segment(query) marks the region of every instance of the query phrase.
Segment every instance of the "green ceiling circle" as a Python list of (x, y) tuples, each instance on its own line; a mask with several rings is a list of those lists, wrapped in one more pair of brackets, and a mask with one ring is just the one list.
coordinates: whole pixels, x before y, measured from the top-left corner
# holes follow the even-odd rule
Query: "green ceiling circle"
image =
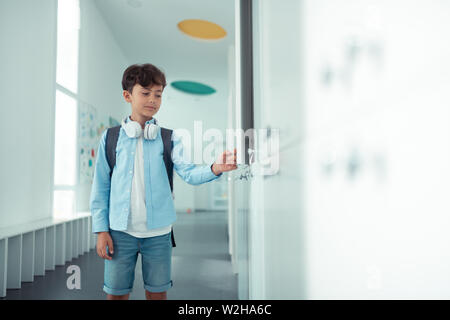
[(171, 83), (171, 86), (181, 91), (193, 94), (205, 95), (215, 93), (216, 91), (215, 89), (207, 85), (201, 83), (190, 81), (175, 81)]

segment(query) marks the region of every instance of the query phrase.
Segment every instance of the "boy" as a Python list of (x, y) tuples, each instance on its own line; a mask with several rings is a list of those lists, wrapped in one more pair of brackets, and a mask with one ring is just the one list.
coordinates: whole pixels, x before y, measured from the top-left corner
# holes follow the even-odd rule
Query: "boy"
[(183, 158), (183, 143), (173, 132), (173, 151), (169, 160), (163, 158), (165, 149), (160, 128), (153, 117), (159, 110), (166, 82), (164, 73), (152, 64), (131, 65), (125, 71), (122, 79), (123, 95), (126, 101), (131, 103), (132, 114), (122, 121), (117, 140), (115, 164), (111, 173), (106, 154), (106, 129), (103, 133), (98, 150), (90, 201), (92, 220), (92, 232), (99, 234), (96, 248), (98, 255), (105, 260), (104, 281), (103, 289), (107, 294), (107, 299), (128, 299), (134, 280), (134, 273), (138, 252), (142, 255), (142, 269), (146, 299), (167, 299), (166, 291), (172, 287), (171, 272), (171, 258), (172, 252), (171, 231), (172, 225), (176, 218), (172, 195), (165, 163), (171, 161), (176, 172), (185, 182), (195, 185), (218, 179), (224, 172), (236, 169), (236, 152), (224, 151), (211, 166), (196, 166)]

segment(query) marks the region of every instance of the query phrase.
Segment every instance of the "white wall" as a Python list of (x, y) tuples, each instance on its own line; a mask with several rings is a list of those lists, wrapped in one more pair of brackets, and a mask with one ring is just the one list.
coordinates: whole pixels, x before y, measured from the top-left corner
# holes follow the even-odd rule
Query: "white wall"
[(0, 39), (1, 43), (0, 58), (0, 79), (1, 117), (3, 121), (0, 130), (2, 155), (0, 159), (1, 174), (0, 185), (0, 226), (4, 227), (51, 216), (52, 212), (54, 122), (55, 79), (56, 43), (56, 1), (15, 0), (15, 1), (0, 1)]
[[(108, 127), (109, 123), (109, 115), (119, 121), (127, 115), (131, 113), (131, 106), (123, 99), (121, 82), (123, 73), (130, 64), (125, 57), (112, 34), (106, 24), (101, 14), (93, 1), (87, 0), (80, 0), (80, 14), (81, 18), (80, 27), (80, 35), (79, 76), (79, 96), (83, 101), (92, 105), (97, 109), (98, 120)], [(78, 189), (77, 198), (77, 211), (89, 211), (89, 200), (91, 188), (91, 184), (80, 184)]]
[[(450, 46), (446, 35), (449, 25), (450, 6), (447, 1), (348, 1), (337, 3), (331, 0), (285, 1), (282, 7), (270, 1), (253, 1), (259, 21), (257, 28), (258, 41), (255, 47), (257, 83), (255, 87), (256, 104), (255, 115), (256, 127), (280, 127), (280, 171), (278, 175), (263, 179), (257, 178), (252, 186), (252, 208), (250, 225), (253, 241), (263, 238), (265, 242), (250, 241), (250, 298), (275, 299), (448, 299), (450, 295), (449, 215), (450, 205), (447, 194), (450, 187), (450, 97), (448, 87), (450, 80)], [(266, 261), (262, 272), (254, 266), (261, 261)]]
[(304, 62), (307, 67), (307, 128), (305, 179), (307, 254), (308, 298), (429, 299), (448, 299), (450, 295), (450, 251), (449, 218), (450, 204), (448, 195), (450, 176), (450, 61), (450, 42), (443, 40), (448, 38), (450, 6), (449, 1), (370, 1), (346, 1), (345, 5), (323, 0), (319, 1), (305, 1), (304, 13), (306, 30), (307, 56)]
[[(255, 176), (251, 183), (251, 208), (249, 216), (249, 295), (251, 299), (301, 299), (305, 297), (305, 265), (304, 258), (306, 245), (304, 239), (306, 227), (303, 222), (304, 218), (302, 188), (302, 151), (300, 147), (302, 136), (304, 106), (302, 92), (302, 56), (304, 48), (300, 40), (301, 26), (301, 1), (295, 0), (284, 1), (282, 6), (273, 1), (261, 1), (253, 1), (254, 45), (254, 117), (255, 129), (269, 128), (280, 129), (280, 148), (279, 161), (280, 169), (277, 175), (264, 177)], [(261, 149), (260, 142), (256, 139), (256, 148), (259, 155)]]

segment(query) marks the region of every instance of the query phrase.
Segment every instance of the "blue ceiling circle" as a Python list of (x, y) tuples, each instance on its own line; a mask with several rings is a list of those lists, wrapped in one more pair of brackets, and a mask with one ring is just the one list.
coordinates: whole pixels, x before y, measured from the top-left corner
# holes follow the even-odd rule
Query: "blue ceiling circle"
[(216, 90), (210, 86), (198, 82), (188, 81), (175, 81), (171, 83), (171, 86), (178, 90), (189, 93), (193, 94), (204, 95), (211, 94), (216, 92)]

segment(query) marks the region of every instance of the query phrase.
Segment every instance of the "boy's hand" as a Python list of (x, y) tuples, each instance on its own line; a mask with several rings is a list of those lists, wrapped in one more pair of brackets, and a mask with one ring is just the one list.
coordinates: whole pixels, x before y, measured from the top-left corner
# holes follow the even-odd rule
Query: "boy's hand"
[(108, 255), (107, 249), (106, 247), (107, 245), (110, 253), (111, 254), (113, 254), (113, 242), (109, 232), (100, 232), (99, 234), (98, 232), (97, 247), (97, 253), (101, 258), (105, 259), (112, 260), (112, 257)]
[(215, 175), (219, 175), (220, 173), (229, 171), (237, 169), (237, 164), (236, 157), (237, 151), (235, 147), (234, 152), (234, 153), (233, 153), (227, 150), (222, 153), (217, 159), (212, 166), (212, 170)]

